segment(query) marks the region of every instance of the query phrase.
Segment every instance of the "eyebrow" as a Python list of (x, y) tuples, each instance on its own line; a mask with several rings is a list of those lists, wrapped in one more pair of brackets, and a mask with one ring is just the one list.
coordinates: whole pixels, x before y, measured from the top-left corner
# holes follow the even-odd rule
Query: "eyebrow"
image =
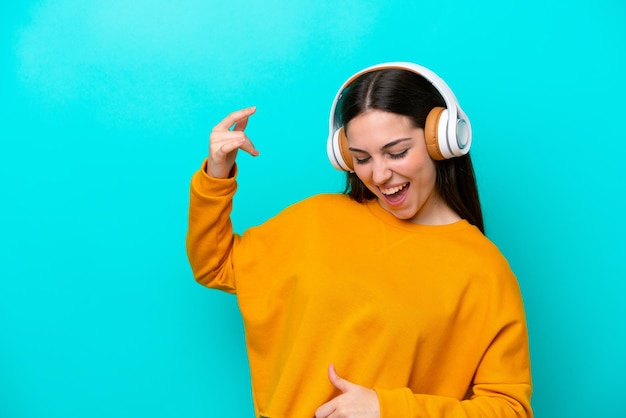
[[(386, 144), (381, 147), (381, 151), (385, 151), (385, 150), (405, 141), (411, 140), (413, 138), (408, 137), (407, 138), (403, 138), (397, 139)], [(351, 152), (356, 152), (367, 153), (366, 151), (356, 148), (352, 147), (348, 147)]]

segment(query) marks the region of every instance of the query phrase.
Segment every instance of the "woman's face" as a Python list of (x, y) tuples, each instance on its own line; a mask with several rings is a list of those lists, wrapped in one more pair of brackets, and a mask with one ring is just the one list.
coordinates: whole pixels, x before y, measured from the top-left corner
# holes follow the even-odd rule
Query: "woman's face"
[(451, 223), (461, 218), (448, 207), (436, 191), (436, 173), (434, 161), (430, 157), (426, 147), (423, 129), (414, 127), (409, 117), (379, 110), (371, 110), (358, 115), (347, 124), (346, 131), (349, 146), (352, 153), (355, 173), (364, 184), (377, 198), (381, 206), (397, 218), (420, 224), (438, 225)]

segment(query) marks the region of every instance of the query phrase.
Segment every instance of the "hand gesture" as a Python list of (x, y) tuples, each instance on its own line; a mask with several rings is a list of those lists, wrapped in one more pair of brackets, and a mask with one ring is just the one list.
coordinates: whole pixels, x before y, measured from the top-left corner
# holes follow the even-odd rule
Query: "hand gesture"
[(209, 153), (206, 172), (209, 175), (216, 178), (227, 178), (230, 174), (234, 165), (237, 152), (240, 148), (253, 156), (259, 155), (253, 144), (244, 132), (248, 122), (248, 118), (256, 112), (256, 106), (236, 111), (230, 114), (213, 128), (210, 137)]
[(377, 395), (374, 390), (363, 387), (352, 383), (338, 376), (333, 365), (328, 368), (328, 377), (333, 386), (343, 393), (320, 407), (316, 411), (315, 418), (380, 418), (380, 408)]

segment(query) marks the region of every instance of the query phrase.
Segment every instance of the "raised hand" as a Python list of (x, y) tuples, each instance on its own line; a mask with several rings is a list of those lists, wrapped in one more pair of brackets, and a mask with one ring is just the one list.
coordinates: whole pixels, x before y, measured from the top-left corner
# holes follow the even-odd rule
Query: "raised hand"
[(317, 418), (380, 418), (380, 408), (377, 395), (374, 390), (363, 387), (352, 383), (338, 376), (333, 365), (328, 368), (328, 377), (333, 386), (343, 393), (317, 409), (315, 416)]
[(210, 136), (209, 153), (206, 172), (209, 175), (216, 178), (227, 178), (230, 174), (234, 165), (238, 149), (241, 149), (253, 156), (260, 155), (244, 131), (247, 125), (249, 117), (256, 112), (256, 107), (251, 107), (236, 111), (230, 114), (213, 128)]

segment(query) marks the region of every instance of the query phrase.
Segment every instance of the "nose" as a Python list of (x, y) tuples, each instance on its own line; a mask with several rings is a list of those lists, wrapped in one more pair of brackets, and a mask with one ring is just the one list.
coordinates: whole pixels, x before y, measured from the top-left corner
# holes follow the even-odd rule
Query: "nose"
[(381, 185), (387, 183), (390, 179), (392, 175), (392, 172), (390, 168), (387, 164), (383, 159), (374, 159), (372, 166), (372, 179), (375, 184)]

